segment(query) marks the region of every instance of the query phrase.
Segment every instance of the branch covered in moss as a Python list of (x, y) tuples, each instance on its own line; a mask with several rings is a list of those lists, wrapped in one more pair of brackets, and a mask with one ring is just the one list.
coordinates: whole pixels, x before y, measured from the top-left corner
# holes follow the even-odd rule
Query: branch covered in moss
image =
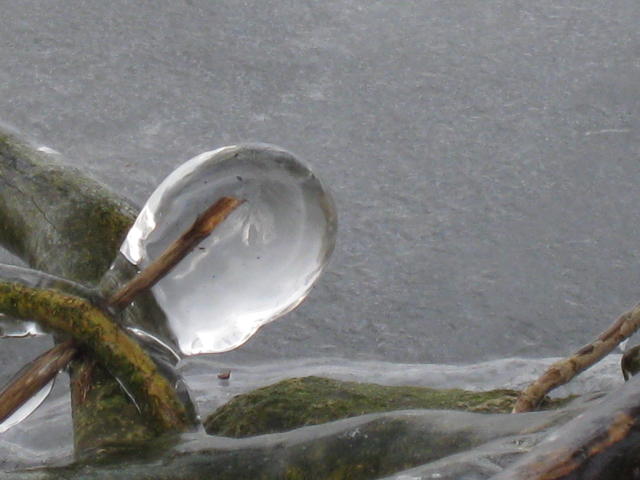
[[(137, 210), (120, 197), (74, 168), (60, 164), (58, 159), (39, 151), (14, 135), (0, 130), (0, 244), (24, 260), (33, 268), (88, 285), (98, 284), (108, 270), (125, 235), (135, 219)], [(74, 426), (75, 453), (78, 458), (114, 449), (114, 445), (130, 443), (139, 444), (152, 439), (156, 434), (125, 394), (112, 376), (87, 357), (80, 356), (71, 366), (72, 407)], [(143, 295), (124, 313), (132, 322), (148, 328), (158, 323), (158, 318), (162, 315), (152, 298)], [(114, 270), (104, 287), (116, 289), (121, 283)]]
[(0, 311), (18, 318), (35, 320), (46, 328), (68, 334), (80, 345), (89, 348), (101, 364), (108, 367), (110, 372), (124, 383), (134, 396), (143, 399), (138, 405), (157, 427), (159, 431), (184, 431), (187, 425), (187, 415), (184, 407), (166, 378), (160, 375), (155, 364), (136, 342), (132, 340), (100, 310), (92, 305), (88, 301), (52, 290), (41, 290), (13, 283), (0, 282)]
[[(193, 225), (186, 231), (147, 267), (107, 300), (106, 307), (122, 309), (129, 305), (136, 296), (150, 288), (180, 262), (187, 255), (191, 252), (199, 242), (210, 234), (242, 201), (229, 197), (223, 197), (214, 204), (197, 218)], [(77, 353), (76, 345), (72, 342), (65, 342), (64, 347), (58, 345), (31, 363), (29, 367), (14, 380), (8, 389), (3, 390), (0, 394), (0, 421), (4, 420), (8, 414), (21, 406), (17, 401), (26, 402), (30, 397), (27, 392), (35, 393), (45, 386)], [(21, 395), (16, 395), (20, 386), (22, 386)], [(2, 416), (2, 409), (4, 405), (5, 416)], [(75, 337), (85, 332), (76, 332)], [(54, 351), (60, 358), (55, 359)], [(100, 337), (95, 341), (102, 341)], [(63, 362), (62, 358), (68, 359)], [(33, 286), (29, 284), (24, 286)]]

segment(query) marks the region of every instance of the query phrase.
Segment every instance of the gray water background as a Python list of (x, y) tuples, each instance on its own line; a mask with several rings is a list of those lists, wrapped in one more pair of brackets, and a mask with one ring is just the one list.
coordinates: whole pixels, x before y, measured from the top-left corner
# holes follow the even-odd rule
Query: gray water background
[[(277, 144), (304, 158), (333, 191), (339, 213), (339, 241), (330, 267), (299, 310), (265, 327), (237, 352), (197, 359), (184, 367), (198, 372), (221, 365), (267, 364), (283, 377), (296, 365), (316, 359), (328, 372), (347, 360), (366, 369), (407, 369), (406, 364), (464, 364), (512, 357), (537, 358), (564, 355), (584, 344), (640, 299), (640, 216), (637, 202), (640, 197), (640, 2), (585, 0), (579, 2), (339, 0), (330, 1), (171, 1), (27, 0), (3, 3), (0, 16), (0, 121), (39, 143), (60, 151), (66, 160), (140, 205), (169, 172), (197, 153), (236, 142), (259, 141)], [(4, 379), (42, 348), (42, 341), (4, 341), (0, 353)], [(3, 252), (0, 261), (17, 261)]]

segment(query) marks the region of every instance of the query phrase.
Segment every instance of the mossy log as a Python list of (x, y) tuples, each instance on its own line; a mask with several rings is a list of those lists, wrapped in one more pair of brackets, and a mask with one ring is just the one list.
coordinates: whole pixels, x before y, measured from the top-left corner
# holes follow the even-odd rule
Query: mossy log
[[(121, 198), (77, 170), (60, 164), (54, 156), (41, 152), (9, 133), (0, 131), (0, 244), (28, 263), (33, 268), (89, 285), (96, 285), (108, 269), (136, 215), (136, 209)], [(110, 450), (114, 444), (122, 447), (127, 439), (134, 444), (143, 443), (156, 436), (156, 432), (148, 426), (133, 403), (128, 399), (113, 377), (86, 356), (74, 361), (71, 367), (71, 379), (75, 450), (78, 457)], [(143, 319), (145, 314), (142, 310), (138, 315)]]

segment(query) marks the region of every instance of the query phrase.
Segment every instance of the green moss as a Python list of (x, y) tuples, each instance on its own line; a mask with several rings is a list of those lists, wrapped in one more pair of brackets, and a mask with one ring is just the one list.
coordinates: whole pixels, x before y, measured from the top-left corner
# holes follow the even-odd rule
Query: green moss
[[(43, 154), (13, 134), (0, 129), (0, 244), (25, 261), (31, 267), (88, 285), (96, 285), (110, 265), (126, 232), (135, 219), (136, 211), (120, 196), (110, 191), (74, 168), (60, 164), (49, 155)], [(147, 427), (147, 421), (131, 403), (128, 408), (123, 408), (129, 401), (116, 382), (108, 373), (100, 368), (91, 368), (91, 375), (76, 376), (78, 372), (87, 372), (80, 361), (74, 361), (75, 367), (71, 371), (76, 456), (85, 457), (85, 449), (95, 451), (104, 439), (104, 445), (112, 444), (117, 432), (127, 432), (126, 438), (147, 436), (150, 441), (158, 434)], [(96, 383), (113, 397), (85, 395), (88, 390), (93, 390), (92, 383)], [(93, 414), (105, 405), (112, 405), (114, 409), (99, 418)], [(155, 314), (133, 306), (137, 317), (145, 319)], [(121, 423), (105, 422), (103, 417), (112, 417)], [(110, 431), (109, 426), (114, 426), (116, 431)]]
[[(79, 458), (95, 460), (104, 457), (112, 457), (115, 453), (123, 450), (127, 451), (134, 447), (139, 448), (156, 434), (147, 424), (140, 424), (132, 428), (130, 418), (137, 414), (136, 407), (127, 398), (122, 396), (119, 386), (113, 382), (111, 376), (102, 374), (102, 369), (92, 375), (92, 382), (83, 393), (84, 397), (81, 401), (82, 405), (86, 402), (94, 408), (78, 408), (73, 411), (73, 417), (75, 430), (74, 443), (83, 447), (80, 451)], [(91, 362), (77, 363), (74, 368), (82, 368)], [(121, 412), (115, 416), (113, 412)]]
[[(85, 204), (85, 208), (77, 210), (74, 216), (67, 219), (63, 228), (70, 233), (75, 242), (70, 247), (75, 246), (78, 267), (87, 281), (98, 278), (109, 268), (112, 259), (122, 242), (131, 224), (131, 219), (123, 214), (112, 205), (99, 201)], [(85, 227), (89, 224), (93, 225), (90, 230)]]
[[(121, 380), (139, 401), (139, 407), (158, 433), (169, 431), (182, 431), (187, 428), (188, 418), (186, 410), (178, 398), (176, 393), (165, 377), (160, 374), (155, 364), (136, 342), (131, 339), (108, 317), (101, 311), (83, 299), (51, 290), (38, 289), (8, 282), (0, 282), (0, 312), (7, 313), (18, 318), (32, 319), (53, 330), (71, 335), (77, 343), (91, 351), (92, 355), (116, 377)], [(106, 400), (119, 391), (116, 383), (104, 384), (98, 411), (109, 411), (111, 404)], [(122, 413), (119, 402), (126, 402), (125, 397), (111, 399), (118, 403), (116, 411)]]
[[(234, 437), (241, 437), (285, 431), (304, 426), (318, 424), (369, 413), (408, 409), (441, 409), (493, 413), (506, 413), (511, 411), (519, 392), (512, 390), (496, 390), (481, 392), (474, 392), (457, 389), (439, 389), (405, 386), (385, 386), (366, 383), (346, 382), (313, 376), (289, 379), (236, 397), (210, 415), (204, 422), (206, 431), (210, 434)], [(558, 407), (567, 400), (546, 401), (544, 408)]]
[(284, 479), (287, 480), (303, 480), (305, 479), (305, 475), (303, 471), (296, 467), (289, 467), (285, 472)]

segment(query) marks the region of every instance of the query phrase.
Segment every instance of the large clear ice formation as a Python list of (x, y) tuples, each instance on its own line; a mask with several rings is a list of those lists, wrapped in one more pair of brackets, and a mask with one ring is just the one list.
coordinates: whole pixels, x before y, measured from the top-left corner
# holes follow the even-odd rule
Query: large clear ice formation
[(222, 196), (232, 196), (245, 201), (165, 277), (153, 287), (152, 292), (166, 314), (169, 330), (175, 338), (158, 340), (176, 344), (183, 356), (229, 351), (243, 344), (264, 324), (292, 310), (303, 300), (327, 263), (335, 243), (336, 213), (332, 199), (319, 180), (306, 165), (291, 154), (275, 146), (258, 143), (225, 147), (198, 155), (175, 170), (156, 189), (142, 210), (120, 249), (121, 254), (139, 270), (144, 269), (187, 229), (200, 214)]

